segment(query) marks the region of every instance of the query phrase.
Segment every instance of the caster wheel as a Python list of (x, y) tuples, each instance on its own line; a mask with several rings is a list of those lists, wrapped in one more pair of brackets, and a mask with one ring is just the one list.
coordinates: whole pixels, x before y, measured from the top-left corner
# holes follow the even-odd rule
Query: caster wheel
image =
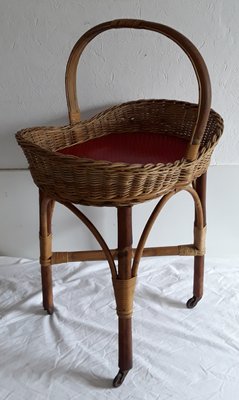
[(113, 387), (119, 387), (123, 382), (125, 378), (129, 371), (128, 370), (124, 371), (119, 370), (118, 374), (116, 376), (113, 381)]
[(201, 298), (194, 296), (188, 300), (186, 304), (187, 308), (190, 309), (194, 308), (200, 300)]

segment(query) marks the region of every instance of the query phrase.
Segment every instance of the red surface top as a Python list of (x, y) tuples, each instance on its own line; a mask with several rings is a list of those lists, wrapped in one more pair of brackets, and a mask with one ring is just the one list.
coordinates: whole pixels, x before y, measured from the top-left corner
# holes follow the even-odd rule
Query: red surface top
[(101, 160), (113, 162), (122, 162), (130, 164), (136, 163), (143, 164), (154, 163), (152, 164), (163, 163), (172, 163), (177, 160), (179, 160), (185, 156), (188, 142), (186, 140), (173, 136), (162, 135), (155, 133), (148, 133), (140, 132), (134, 133), (114, 133), (94, 139), (59, 150), (57, 152), (64, 154), (87, 158), (95, 160)]

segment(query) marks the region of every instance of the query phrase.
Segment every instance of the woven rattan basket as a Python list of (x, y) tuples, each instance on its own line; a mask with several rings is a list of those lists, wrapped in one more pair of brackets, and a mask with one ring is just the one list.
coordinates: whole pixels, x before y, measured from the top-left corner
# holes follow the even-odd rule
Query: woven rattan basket
[[(131, 205), (155, 198), (170, 191), (179, 186), (193, 181), (207, 170), (212, 152), (223, 131), (223, 123), (221, 118), (217, 113), (210, 109), (210, 82), (205, 64), (199, 53), (189, 40), (171, 28), (151, 22), (135, 20), (116, 20), (99, 25), (89, 31), (78, 41), (73, 49), (68, 62), (66, 72), (66, 87), (70, 124), (62, 127), (37, 127), (23, 130), (17, 133), (16, 137), (27, 158), (32, 176), (37, 186), (50, 197), (61, 202), (69, 202), (88, 205), (111, 206)], [(80, 122), (80, 116), (76, 94), (76, 75), (77, 65), (81, 54), (86, 45), (98, 34), (112, 28), (125, 28), (148, 29), (164, 34), (176, 42), (188, 55), (193, 65), (199, 83), (199, 105), (181, 101), (165, 100), (138, 100), (118, 105), (107, 110), (86, 121)], [(122, 133), (139, 132), (153, 132), (159, 135), (170, 135), (184, 138), (188, 144), (185, 157), (172, 163), (142, 164), (129, 164), (121, 162), (110, 162), (106, 160), (96, 160), (57, 153), (58, 149), (78, 143), (82, 143), (91, 139), (113, 133)]]

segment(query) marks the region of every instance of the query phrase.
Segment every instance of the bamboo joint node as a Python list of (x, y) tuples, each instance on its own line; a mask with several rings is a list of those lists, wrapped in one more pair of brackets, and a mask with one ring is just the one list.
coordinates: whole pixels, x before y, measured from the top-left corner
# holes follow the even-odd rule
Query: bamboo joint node
[(132, 255), (132, 248), (131, 246), (127, 246), (123, 248), (119, 250), (118, 250), (117, 254), (118, 252), (118, 258), (121, 256), (122, 257), (127, 255), (130, 254)]

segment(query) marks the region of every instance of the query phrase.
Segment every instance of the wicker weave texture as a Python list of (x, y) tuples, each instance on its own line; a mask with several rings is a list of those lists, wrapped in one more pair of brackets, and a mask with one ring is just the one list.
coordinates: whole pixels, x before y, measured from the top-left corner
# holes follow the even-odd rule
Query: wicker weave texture
[(63, 155), (56, 152), (60, 148), (89, 140), (101, 136), (119, 132), (126, 134), (130, 132), (153, 132), (166, 135), (172, 135), (183, 138), (190, 143), (197, 117), (198, 105), (180, 101), (164, 100), (138, 100), (115, 106), (97, 115), (90, 120), (62, 127), (41, 127), (22, 130), (16, 134), (18, 142), (23, 149), (28, 161), (32, 176), (37, 186), (52, 198), (62, 202), (70, 202), (78, 204), (102, 206), (114, 206), (131, 205), (155, 198), (172, 190), (179, 185), (191, 182), (207, 170), (213, 150), (223, 131), (223, 121), (217, 113), (211, 110), (207, 126), (202, 138), (197, 159), (193, 161), (179, 160), (172, 164), (149, 164), (145, 165), (137, 164), (113, 163), (103, 160), (91, 160), (68, 155)]

